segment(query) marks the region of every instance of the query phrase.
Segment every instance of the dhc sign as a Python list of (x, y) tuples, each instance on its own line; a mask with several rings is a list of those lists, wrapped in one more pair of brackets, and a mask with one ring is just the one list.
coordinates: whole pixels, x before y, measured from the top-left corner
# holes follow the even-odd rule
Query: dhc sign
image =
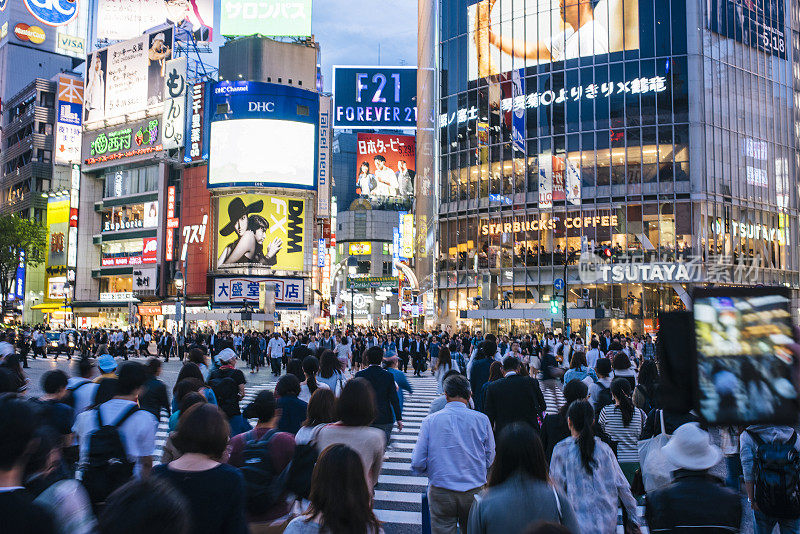
[(252, 101), (248, 103), (248, 112), (267, 112), (271, 113), (274, 112), (275, 106), (274, 102), (271, 101), (267, 102), (252, 102)]
[(77, 14), (78, 10), (78, 0), (24, 0), (24, 3), (29, 12), (39, 21), (44, 24), (51, 26), (61, 26), (67, 24), (73, 20)]

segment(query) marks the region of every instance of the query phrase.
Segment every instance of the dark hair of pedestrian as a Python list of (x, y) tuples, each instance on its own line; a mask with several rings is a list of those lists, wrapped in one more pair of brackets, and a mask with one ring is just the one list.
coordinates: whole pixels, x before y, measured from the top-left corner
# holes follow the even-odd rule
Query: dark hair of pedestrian
[(507, 356), (503, 361), (503, 370), (507, 372), (512, 371), (516, 371), (520, 366), (520, 361), (517, 357), (513, 356)]
[(488, 381), (491, 382), (503, 378), (503, 374), (502, 372), (503, 368), (503, 364), (497, 361), (493, 361), (490, 366), (489, 370), (489, 374)]
[(152, 477), (143, 480), (135, 479), (122, 486), (110, 495), (98, 519), (98, 534), (140, 534), (145, 532), (149, 534), (189, 534), (190, 528), (189, 503), (174, 487), (162, 479)]
[(162, 367), (162, 363), (160, 359), (155, 357), (148, 358), (146, 365), (148, 373), (151, 377), (155, 377), (158, 373)]
[(363, 465), (359, 456), (354, 450), (342, 444), (335, 444), (324, 449), (320, 454), (312, 474), (309, 508), (306, 517), (307, 522), (319, 516), (320, 531), (342, 534), (361, 534), (381, 531), (380, 523), (372, 510), (372, 495), (366, 481)]
[(550, 522), (540, 521), (530, 525), (524, 532), (523, 534), (571, 534), (570, 530), (561, 524)]
[(623, 370), (631, 368), (631, 363), (629, 359), (625, 353), (619, 352), (614, 356), (613, 363), (613, 368), (616, 370)]
[(594, 433), (592, 426), (594, 421), (594, 411), (590, 403), (584, 399), (570, 404), (567, 412), (567, 416), (573, 427), (579, 434), (576, 440), (580, 453), (581, 463), (584, 469), (591, 475), (595, 464), (594, 455), (595, 446)]
[(88, 358), (81, 358), (77, 363), (75, 367), (77, 375), (84, 378), (88, 378), (91, 374), (95, 366), (94, 362)]
[(336, 422), (336, 416), (335, 407), (336, 399), (334, 394), (330, 389), (318, 388), (311, 396), (307, 408), (307, 417), (303, 424), (306, 427), (311, 427), (322, 424)]
[(0, 366), (0, 394), (11, 393), (17, 393), (17, 381), (15, 373), (9, 369)]
[(22, 400), (11, 394), (2, 394), (0, 398), (0, 470), (9, 470), (19, 464), (24, 464), (30, 453), (29, 447), (39, 423), (38, 419), (31, 403)]
[(200, 348), (195, 347), (190, 350), (188, 354), (188, 359), (187, 357), (188, 362), (194, 363), (198, 365), (202, 364), (206, 365), (206, 360), (205, 355)]
[(98, 382), (98, 386), (95, 393), (94, 402), (91, 408), (93, 409), (111, 399), (115, 396), (119, 394), (119, 381), (117, 378), (105, 377)]
[(25, 466), (23, 480), (27, 480), (39, 472), (44, 471), (50, 461), (52, 451), (60, 447), (63, 438), (52, 426), (46, 425), (40, 425), (34, 433), (33, 440), (35, 446), (32, 450)]
[(516, 422), (506, 426), (499, 434), (497, 444), (495, 457), (489, 472), (487, 486), (491, 487), (499, 485), (506, 481), (514, 474), (521, 473), (527, 477), (546, 482), (548, 481), (548, 466), (543, 446), (538, 435), (528, 423)]
[(58, 369), (48, 371), (42, 375), (41, 382), (41, 387), (46, 394), (54, 394), (63, 388), (67, 388), (68, 379), (67, 374)]
[(634, 405), (631, 397), (632, 391), (630, 383), (627, 379), (621, 377), (613, 380), (610, 386), (611, 394), (618, 402), (619, 408), (622, 414), (623, 425), (626, 427), (631, 423), (634, 413)]
[(374, 388), (366, 379), (358, 377), (346, 382), (338, 399), (335, 406), (336, 418), (346, 426), (356, 427), (369, 426), (375, 419), (377, 409)]
[(590, 346), (592, 349), (596, 349), (599, 348), (599, 341), (596, 339), (592, 339), (590, 342)]
[(443, 377), (443, 381), (452, 376), (456, 375), (461, 374), (460, 372), (454, 369), (451, 369), (445, 373)]
[(453, 367), (451, 353), (449, 348), (445, 346), (440, 349), (437, 362), (437, 368)]
[(371, 365), (379, 364), (383, 361), (384, 351), (380, 346), (374, 345), (365, 351), (364, 357), (368, 364)]
[[(288, 373), (280, 378), (277, 383), (275, 389), (275, 395), (282, 397), (290, 396), (297, 397), (300, 393), (300, 382), (295, 375)], [(300, 364), (299, 360), (297, 363)]]
[(570, 369), (578, 369), (581, 367), (587, 367), (588, 365), (585, 353), (581, 351), (576, 351), (578, 352), (573, 353), (570, 360)]
[(230, 432), (230, 428), (226, 416), (217, 406), (207, 403), (199, 403), (192, 406), (180, 416), (176, 433), (173, 440), (175, 447), (184, 454), (191, 453), (203, 454), (214, 460), (221, 461), (228, 443)]
[(313, 356), (306, 356), (302, 362), (302, 366), (304, 373), (307, 386), (311, 395), (319, 388), (316, 380), (316, 375), (319, 370), (319, 360)]
[(305, 376), (302, 363), (300, 360), (292, 358), (288, 361), (286, 369), (287, 375), (292, 375), (298, 379), (298, 384), (305, 380)]
[(199, 367), (196, 363), (190, 362), (185, 362), (181, 368), (177, 377), (176, 384), (182, 380), (188, 378), (194, 378), (198, 379), (201, 383), (205, 382), (203, 375)]
[(272, 391), (267, 390), (263, 390), (256, 395), (252, 402), (244, 409), (244, 416), (249, 419), (254, 418), (258, 419), (259, 423), (265, 423), (269, 421), (274, 417), (277, 407), (277, 402), (275, 396)]
[(487, 340), (481, 343), (478, 348), (478, 357), (481, 359), (487, 359), (494, 358), (497, 351), (497, 346), (496, 342), (488, 340), (488, 334), (487, 336)]
[(601, 376), (606, 377), (610, 376), (612, 369), (611, 361), (607, 358), (599, 358), (595, 366), (597, 374)]
[(637, 380), (638, 383), (648, 389), (648, 394), (653, 394), (659, 380), (658, 369), (656, 363), (651, 360), (644, 360), (641, 365), (638, 373)]
[(485, 339), (486, 341), (495, 343), (496, 344), (497, 339), (496, 335), (492, 333), (488, 333), (487, 335), (486, 333)]
[(564, 386), (563, 393), (566, 401), (559, 411), (562, 416), (566, 418), (568, 408), (572, 402), (580, 400), (586, 400), (588, 396), (588, 386), (582, 381), (576, 378), (571, 380)]
[(327, 379), (333, 376), (334, 372), (341, 372), (341, 365), (336, 355), (336, 353), (328, 349), (321, 351), (320, 360), (320, 370), (319, 375), (323, 378)]
[(186, 395), (192, 392), (199, 392), (203, 387), (202, 381), (196, 378), (185, 378), (178, 381), (173, 389), (173, 396), (179, 404)]
[(201, 393), (192, 391), (186, 394), (181, 400), (179, 404), (179, 417), (187, 412), (189, 408), (190, 408), (196, 404), (206, 403), (207, 400)]
[(459, 373), (459, 374), (449, 377), (443, 381), (443, 390), (447, 398), (453, 399), (458, 398), (465, 400), (469, 400), (471, 396), (471, 388), (469, 380)]

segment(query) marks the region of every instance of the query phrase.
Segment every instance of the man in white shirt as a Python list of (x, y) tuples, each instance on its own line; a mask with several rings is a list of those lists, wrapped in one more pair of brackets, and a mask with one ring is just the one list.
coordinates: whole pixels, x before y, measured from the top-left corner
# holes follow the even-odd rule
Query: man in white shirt
[(468, 408), (471, 395), (470, 382), (461, 375), (454, 375), (445, 379), (443, 387), (447, 402), (443, 409), (425, 417), (421, 424), (418, 440), (412, 453), (411, 470), (427, 476), (429, 481), (428, 496), (431, 520), (431, 531), (439, 533), (455, 533), (457, 525), (462, 533), (467, 531), (467, 522), (470, 508), (475, 497), (486, 483), (488, 470), (492, 463), (495, 453), (495, 443), (488, 417), (482, 413)]
[(270, 362), (273, 375), (280, 376), (282, 358), (286, 344), (285, 342), (279, 333), (275, 332), (269, 342), (267, 348), (268, 355), (270, 359)]
[(386, 166), (386, 160), (384, 156), (377, 154), (374, 158), (376, 169), (374, 173), (377, 185), (373, 194), (377, 196), (390, 197), (397, 196), (398, 192), (398, 182), (396, 174), (393, 170)]
[(144, 366), (137, 362), (125, 362), (119, 369), (117, 388), (117, 395), (94, 410), (85, 411), (77, 416), (72, 432), (77, 435), (80, 448), (80, 457), (83, 464), (88, 458), (91, 434), (98, 429), (98, 411), (103, 424), (114, 424), (136, 407), (136, 411), (130, 414), (118, 428), (126, 452), (130, 461), (135, 462), (134, 475), (143, 478), (149, 475), (152, 466), (155, 449), (155, 438), (158, 422), (154, 415), (145, 410), (139, 410), (137, 406), (138, 398), (147, 379), (147, 374)]
[(70, 377), (67, 386), (67, 390), (72, 394), (74, 412), (76, 416), (89, 408), (94, 402), (95, 395), (98, 388), (99, 384), (92, 381), (92, 376), (94, 372), (94, 365), (91, 360), (81, 358), (76, 365), (77, 376)]
[(599, 349), (599, 343), (597, 339), (592, 339), (590, 343), (591, 348), (586, 354), (587, 365), (590, 369), (594, 369), (596, 365), (597, 361), (601, 356), (601, 353)]

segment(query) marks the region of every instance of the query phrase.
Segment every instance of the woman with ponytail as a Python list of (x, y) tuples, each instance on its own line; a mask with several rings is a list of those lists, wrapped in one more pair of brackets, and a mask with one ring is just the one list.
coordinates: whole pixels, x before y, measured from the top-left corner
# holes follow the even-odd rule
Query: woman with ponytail
[(301, 389), (298, 398), (307, 403), (310, 401), (311, 397), (316, 390), (320, 388), (326, 389), (330, 389), (326, 383), (317, 383), (317, 373), (319, 372), (320, 368), (319, 360), (313, 356), (306, 356), (302, 362), (302, 367), (305, 380), (301, 384)]
[(612, 381), (610, 388), (614, 404), (605, 406), (600, 413), (598, 422), (603, 430), (617, 445), (617, 458), (628, 482), (632, 481), (634, 473), (639, 467), (638, 440), (643, 428), (646, 417), (645, 413), (640, 409), (635, 407), (631, 397), (632, 393), (630, 382), (624, 378), (617, 378)]
[(589, 402), (585, 400), (572, 402), (567, 411), (567, 421), (571, 436), (556, 444), (550, 465), (550, 476), (555, 486), (566, 494), (575, 512), (579, 524), (588, 531), (600, 534), (615, 534), (617, 530), (617, 513), (619, 501), (623, 503), (632, 524), (637, 524), (636, 501), (631, 493), (629, 484), (622, 472), (611, 448), (596, 437), (592, 427), (594, 420), (594, 411)]

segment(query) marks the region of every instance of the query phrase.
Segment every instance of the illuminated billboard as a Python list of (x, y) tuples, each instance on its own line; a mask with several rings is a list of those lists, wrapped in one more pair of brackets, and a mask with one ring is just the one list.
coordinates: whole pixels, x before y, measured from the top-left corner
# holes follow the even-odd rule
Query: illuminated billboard
[(467, 7), (468, 26), (471, 30), (468, 45), (468, 79), (472, 80), (544, 63), (555, 62), (639, 48), (639, 0), (592, 0), (568, 2), (561, 0), (539, 0), (531, 9), (529, 0), (482, 0)]
[(714, 32), (783, 59), (787, 59), (787, 50), (784, 0), (709, 0), (708, 21), (708, 29)]
[(62, 164), (80, 163), (81, 155), (82, 116), (83, 92), (83, 81), (60, 74), (58, 78), (55, 143), (54, 158), (55, 163)]
[(82, 159), (84, 165), (91, 166), (102, 164), (111, 164), (121, 160), (134, 161), (154, 152), (159, 152), (163, 150), (161, 139), (160, 116), (94, 131), (84, 136), (82, 147)]
[(400, 66), (395, 67), (355, 66), (335, 66), (333, 70), (334, 116), (333, 128), (364, 129), (416, 129), (417, 113), (416, 101), (417, 91), (417, 82), (416, 67)]
[(212, 40), (212, 34), (214, 15), (214, 0), (99, 0), (97, 11), (97, 37), (101, 39), (118, 40), (125, 40), (133, 38), (152, 28), (165, 23), (180, 28), (176, 35), (176, 39), (185, 40), (184, 31), (191, 32), (197, 42), (208, 42)]
[(166, 62), (171, 59), (173, 47), (173, 28), (166, 28), (93, 52), (87, 56), (87, 71), (84, 95), (84, 123), (93, 123), (107, 118), (118, 117), (140, 111), (162, 103), (164, 98), (164, 79), (166, 71)]
[(83, 59), (86, 55), (86, 38), (90, 8), (88, 0), (0, 0), (0, 40), (6, 37), (23, 46)]
[(317, 163), (319, 97), (316, 93), (288, 86), (257, 82), (222, 82), (215, 85), (212, 93), (208, 187), (219, 187), (248, 185), (259, 187), (272, 186), (311, 189), (316, 187)]
[(280, 196), (246, 194), (220, 197), (217, 212), (217, 267), (221, 269), (232, 267), (250, 267), (259, 266), (276, 270), (299, 271), (304, 269), (305, 199)]
[(311, 36), (312, 6), (312, 0), (221, 0), (220, 31), (223, 36), (238, 36), (259, 34), (269, 36)]
[(356, 178), (356, 193), (373, 201), (378, 201), (392, 199), (409, 199), (413, 197), (414, 191), (415, 165), (415, 136), (409, 136), (389, 134), (377, 134), (357, 133), (357, 156), (358, 172)]

